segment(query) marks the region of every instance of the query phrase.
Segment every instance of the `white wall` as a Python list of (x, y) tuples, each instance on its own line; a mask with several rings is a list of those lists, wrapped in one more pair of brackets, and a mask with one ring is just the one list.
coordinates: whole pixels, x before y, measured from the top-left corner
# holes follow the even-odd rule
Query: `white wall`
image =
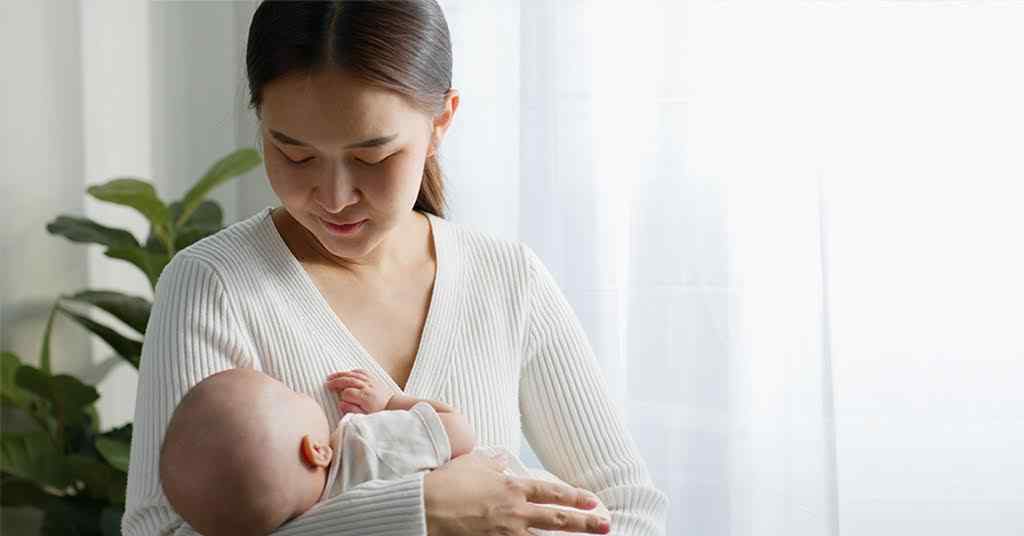
[[(74, 53), (79, 42), (78, 3), (66, 2), (0, 2), (0, 48), (3, 52), (4, 80), (0, 87), (0, 115), (4, 124), (0, 132), (0, 208), (3, 217), (0, 239), (0, 349), (17, 353), (24, 361), (37, 362), (42, 332), (55, 297), (62, 292), (72, 292), (87, 285), (86, 250), (45, 233), (45, 224), (58, 214), (83, 212), (83, 130), (80, 109), (81, 80), (78, 55)], [(64, 321), (58, 321), (52, 344), (53, 367), (64, 371), (89, 361), (89, 341), (84, 332)], [(7, 510), (0, 520), (0, 532), (7, 534), (29, 533), (39, 520), (30, 510)]]

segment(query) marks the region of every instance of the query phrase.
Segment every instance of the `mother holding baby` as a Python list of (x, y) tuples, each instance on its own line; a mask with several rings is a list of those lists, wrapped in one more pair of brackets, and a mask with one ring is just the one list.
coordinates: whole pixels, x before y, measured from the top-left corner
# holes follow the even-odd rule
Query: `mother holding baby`
[[(230, 368), (255, 368), (320, 404), (334, 427), (344, 408), (324, 382), (337, 371), (361, 369), (389, 391), (450, 404), (467, 418), (480, 444), (519, 452), (521, 431), (547, 470), (568, 484), (507, 476), (502, 461), (476, 453), (460, 456), (434, 470), (394, 480), (373, 480), (327, 500), (273, 532), (280, 535), (522, 535), (532, 528), (596, 534), (662, 535), (668, 500), (654, 486), (616, 407), (612, 403), (588, 340), (568, 302), (537, 255), (522, 242), (498, 239), (444, 220), (444, 188), (436, 153), (459, 105), (459, 93), (451, 87), (452, 57), (447, 22), (435, 0), (419, 1), (262, 2), (251, 21), (246, 56), (251, 105), (259, 119), (266, 174), (282, 206), (264, 210), (175, 255), (159, 282), (143, 349), (123, 532), (129, 536), (196, 534), (170, 506), (162, 490), (158, 468), (159, 451), (173, 410), (188, 390), (207, 377)], [(587, 510), (593, 493), (611, 512), (610, 527)], [(554, 503), (579, 509), (553, 509)]]

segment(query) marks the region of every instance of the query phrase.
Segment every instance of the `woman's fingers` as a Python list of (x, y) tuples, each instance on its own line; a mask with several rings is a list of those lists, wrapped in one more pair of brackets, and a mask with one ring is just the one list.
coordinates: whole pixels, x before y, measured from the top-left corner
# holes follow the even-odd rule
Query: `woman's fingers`
[(581, 509), (591, 509), (597, 506), (599, 500), (588, 491), (557, 483), (534, 479), (519, 479), (524, 483), (528, 502), (542, 504), (556, 504)]
[(558, 508), (539, 506), (541, 504), (561, 505), (578, 509), (593, 509), (597, 504), (597, 498), (590, 492), (569, 486), (542, 480), (511, 477), (510, 483), (524, 492), (527, 502), (532, 503), (524, 514), (530, 527), (546, 530), (558, 530), (568, 532), (580, 532), (596, 534), (606, 534), (609, 529), (608, 520), (596, 515), (580, 512), (574, 512)]
[(609, 526), (608, 521), (595, 515), (563, 510), (550, 507), (536, 506), (530, 506), (526, 512), (525, 517), (529, 527), (545, 530), (554, 530), (568, 532), (574, 532), (594, 534), (605, 534), (609, 532)]

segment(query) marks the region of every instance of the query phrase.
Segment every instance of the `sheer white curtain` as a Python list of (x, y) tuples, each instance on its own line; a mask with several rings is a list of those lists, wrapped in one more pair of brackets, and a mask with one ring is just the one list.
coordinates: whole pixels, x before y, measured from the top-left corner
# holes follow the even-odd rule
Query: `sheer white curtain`
[(453, 197), (453, 218), (527, 241), (553, 271), (583, 323), (657, 486), (672, 498), (668, 534), (830, 534), (836, 525), (828, 363), (822, 336), (822, 290), (817, 177), (802, 140), (809, 132), (790, 111), (804, 96), (790, 92), (797, 64), (774, 59), (798, 51), (795, 40), (764, 41), (773, 29), (760, 25), (757, 11), (729, 10), (698, 2), (546, 2), (449, 1), (443, 2), (454, 38), (455, 86), (463, 92), (462, 109), (443, 151)]
[(455, 85), (464, 95), (457, 122), (442, 151), (452, 193), (452, 219), (528, 242), (551, 268), (578, 313), (655, 481), (672, 498), (668, 535), (1018, 534), (1024, 531), (1021, 497), (1024, 403), (1015, 390), (1024, 370), (1020, 306), (1024, 292), (1020, 247), (1024, 133), (1024, 79), (1018, 66), (1024, 43), (1024, 6), (1018, 3), (888, 2), (541, 1), (443, 0), (455, 45)]

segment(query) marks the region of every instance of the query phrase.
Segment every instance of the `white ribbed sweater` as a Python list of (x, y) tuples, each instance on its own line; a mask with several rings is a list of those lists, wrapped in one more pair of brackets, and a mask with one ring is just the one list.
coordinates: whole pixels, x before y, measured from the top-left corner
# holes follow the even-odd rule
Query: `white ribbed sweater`
[[(481, 445), (501, 446), (518, 453), (522, 431), (545, 468), (568, 483), (596, 492), (612, 513), (612, 535), (662, 535), (668, 500), (653, 484), (617, 409), (610, 401), (604, 379), (582, 327), (549, 271), (525, 243), (494, 238), (429, 214), (438, 267), (427, 318), (405, 392), (416, 397), (443, 401), (459, 409), (471, 421)], [(319, 400), (333, 424), (340, 418), (323, 381), (330, 372), (363, 367), (396, 392), (400, 388), (342, 323), (275, 229), (268, 208), (178, 253), (161, 276), (143, 345), (123, 530), (124, 535), (195, 534), (169, 506), (158, 479), (158, 451), (172, 410), (187, 390), (212, 373), (231, 367), (254, 367)], [(372, 481), (329, 500), (273, 533), (283, 535), (426, 535), (422, 473), (399, 481)]]

